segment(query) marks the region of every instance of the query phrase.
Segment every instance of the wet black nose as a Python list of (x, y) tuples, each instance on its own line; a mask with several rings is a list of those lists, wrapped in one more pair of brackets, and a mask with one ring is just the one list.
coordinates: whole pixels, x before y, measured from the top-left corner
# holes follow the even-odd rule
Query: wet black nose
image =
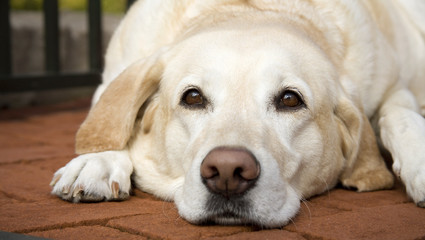
[(205, 185), (213, 192), (224, 196), (228, 198), (237, 195), (241, 195), (254, 185), (260, 174), (260, 167), (252, 153), (244, 149), (236, 148), (218, 147), (209, 152), (203, 161), (200, 168), (201, 176)]

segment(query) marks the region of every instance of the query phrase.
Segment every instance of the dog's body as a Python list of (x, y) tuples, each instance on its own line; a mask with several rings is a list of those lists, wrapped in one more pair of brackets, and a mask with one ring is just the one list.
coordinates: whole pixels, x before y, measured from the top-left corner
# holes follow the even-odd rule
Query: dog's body
[(56, 173), (52, 182), (54, 194), (71, 201), (101, 201), (127, 198), (131, 187), (130, 175), (138, 188), (167, 200), (174, 200), (182, 216), (191, 222), (250, 223), (271, 227), (284, 225), (298, 211), (300, 199), (307, 198), (331, 188), (339, 181), (345, 186), (364, 191), (391, 188), (393, 180), (380, 155), (371, 122), (383, 146), (392, 154), (394, 172), (405, 182), (408, 195), (420, 206), (425, 206), (425, 122), (422, 116), (425, 112), (425, 19), (422, 15), (425, 4), (416, 0), (402, 1), (391, 0), (363, 1), (342, 0), (336, 1), (196, 0), (176, 1), (138, 0), (130, 10), (113, 36), (107, 52), (103, 83), (97, 90), (91, 112), (77, 134), (77, 153), (82, 154)]

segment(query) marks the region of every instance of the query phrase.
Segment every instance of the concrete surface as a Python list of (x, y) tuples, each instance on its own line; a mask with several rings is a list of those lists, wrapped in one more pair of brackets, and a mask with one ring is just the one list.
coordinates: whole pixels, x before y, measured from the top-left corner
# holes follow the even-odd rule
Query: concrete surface
[(194, 226), (180, 218), (173, 203), (161, 201), (148, 194), (135, 189), (135, 194), (126, 202), (107, 202), (92, 204), (76, 204), (65, 202), (51, 195), (49, 183), (54, 172), (74, 157), (74, 135), (87, 114), (89, 101), (83, 100), (64, 104), (17, 110), (0, 111), (0, 231), (11, 232), (52, 239), (229, 239), (398, 239), (425, 239), (425, 209), (418, 208), (406, 197), (403, 186), (398, 183), (394, 189), (390, 190), (365, 193), (358, 193), (342, 189), (336, 189), (303, 202), (300, 213), (294, 218), (290, 224), (280, 229), (261, 229), (251, 226)]

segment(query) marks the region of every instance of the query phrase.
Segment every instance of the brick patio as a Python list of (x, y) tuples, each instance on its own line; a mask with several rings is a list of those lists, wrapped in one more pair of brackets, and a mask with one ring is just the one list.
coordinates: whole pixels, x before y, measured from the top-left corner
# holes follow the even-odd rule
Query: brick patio
[(160, 201), (150, 195), (137, 190), (130, 200), (122, 202), (108, 202), (92, 204), (74, 204), (63, 201), (51, 195), (49, 183), (54, 172), (74, 157), (74, 135), (88, 112), (88, 99), (59, 105), (18, 110), (1, 110), (0, 115), (0, 230), (54, 239), (240, 239), (421, 239), (425, 239), (425, 209), (417, 208), (405, 195), (404, 189), (400, 183), (393, 190), (364, 193), (358, 193), (342, 189), (336, 189), (302, 203), (301, 211), (292, 223), (281, 229), (263, 230), (249, 226), (196, 226), (188, 223), (179, 217), (173, 203)]

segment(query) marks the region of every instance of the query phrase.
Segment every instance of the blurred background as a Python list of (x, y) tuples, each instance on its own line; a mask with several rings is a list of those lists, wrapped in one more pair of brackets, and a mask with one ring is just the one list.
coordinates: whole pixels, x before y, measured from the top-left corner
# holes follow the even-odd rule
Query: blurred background
[[(103, 57), (110, 38), (128, 8), (135, 1), (123, 0), (0, 0), (1, 7), (0, 20), (1, 26), (0, 33), (1, 47), (0, 96), (0, 109), (14, 109), (23, 107), (53, 104), (74, 99), (91, 97), (96, 86), (100, 80), (100, 74), (103, 68)], [(50, 34), (46, 28), (54, 28)], [(56, 40), (51, 40), (52, 36), (57, 36)], [(56, 84), (59, 80), (64, 84)], [(8, 30), (10, 34), (4, 34)]]
[[(28, 10), (37, 11), (41, 11), (43, 7), (43, 0), (10, 0), (10, 5), (13, 10), (22, 10), (26, 11)], [(126, 8), (127, 0), (102, 0), (101, 3), (103, 12), (106, 13), (121, 14), (125, 12)], [(87, 8), (87, 0), (58, 0), (60, 11), (85, 11)]]

